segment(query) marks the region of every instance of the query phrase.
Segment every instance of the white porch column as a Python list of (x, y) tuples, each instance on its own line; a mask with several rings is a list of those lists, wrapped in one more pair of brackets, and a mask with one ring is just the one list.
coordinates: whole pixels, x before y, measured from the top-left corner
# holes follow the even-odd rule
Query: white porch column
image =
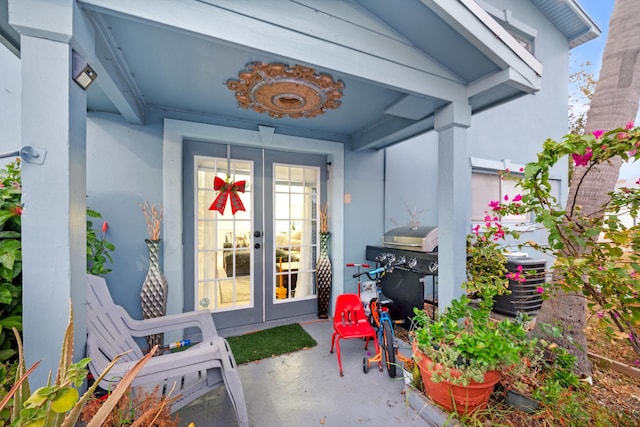
[(10, 0), (10, 23), (21, 33), (22, 91), (22, 146), (36, 146), (46, 150), (46, 161), (41, 165), (22, 162), (23, 202), (22, 229), (23, 279), (23, 335), (27, 366), (39, 360), (41, 364), (30, 377), (32, 388), (44, 385), (49, 372), (56, 373), (64, 332), (68, 322), (70, 301), (73, 305), (75, 324), (74, 361), (84, 356), (86, 339), (86, 94), (72, 79), (72, 44), (82, 51), (77, 36), (82, 35), (85, 45), (93, 43), (93, 36), (74, 0)]
[(438, 232), (439, 236), (438, 247), (438, 292), (439, 310), (444, 311), (450, 304), (452, 300), (462, 296), (464, 292), (461, 286), (466, 276), (466, 236), (470, 230), (470, 205), (471, 169), (467, 152), (466, 129), (470, 126), (471, 109), (468, 104), (452, 103), (440, 110), (435, 116), (435, 129), (438, 133)]

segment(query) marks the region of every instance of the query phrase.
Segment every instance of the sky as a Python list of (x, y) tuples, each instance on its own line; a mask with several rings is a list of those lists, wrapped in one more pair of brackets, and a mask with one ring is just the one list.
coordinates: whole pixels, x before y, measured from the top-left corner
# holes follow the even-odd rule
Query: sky
[[(571, 73), (580, 68), (580, 65), (588, 61), (593, 65), (588, 69), (596, 78), (601, 66), (601, 60), (606, 41), (609, 21), (615, 0), (577, 0), (585, 11), (596, 23), (602, 32), (602, 36), (581, 45), (571, 50)], [(629, 179), (634, 181), (640, 177), (640, 164), (638, 163), (626, 164), (621, 167), (620, 174), (620, 179)], [(635, 124), (640, 124), (640, 111), (635, 120)]]
[(572, 49), (571, 53), (572, 59), (572, 67), (575, 68), (589, 60), (593, 65), (591, 71), (596, 75), (600, 68), (602, 54), (605, 46), (609, 21), (613, 7), (614, 0), (577, 0), (585, 11), (596, 23), (602, 32), (601, 36), (597, 38)]

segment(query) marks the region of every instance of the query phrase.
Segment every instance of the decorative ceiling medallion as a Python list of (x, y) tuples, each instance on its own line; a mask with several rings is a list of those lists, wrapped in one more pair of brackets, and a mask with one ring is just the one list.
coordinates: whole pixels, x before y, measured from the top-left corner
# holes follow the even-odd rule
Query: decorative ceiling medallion
[(271, 117), (280, 118), (287, 116), (294, 118), (306, 117), (311, 118), (322, 114), (328, 109), (337, 109), (340, 105), (344, 85), (342, 81), (335, 82), (328, 74), (317, 73), (313, 68), (297, 65), (292, 67), (282, 64), (249, 63), (246, 71), (240, 71), (238, 80), (228, 80), (227, 85), (229, 89), (234, 91), (240, 106), (246, 109), (251, 108), (260, 113), (268, 113)]

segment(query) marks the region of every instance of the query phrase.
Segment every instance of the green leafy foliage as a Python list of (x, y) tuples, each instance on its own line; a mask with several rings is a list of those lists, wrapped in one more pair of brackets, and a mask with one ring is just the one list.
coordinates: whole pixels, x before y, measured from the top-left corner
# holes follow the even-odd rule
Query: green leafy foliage
[[(21, 240), (21, 216), (22, 212), (21, 199), (22, 194), (20, 160), (8, 164), (4, 169), (0, 169), (0, 363), (16, 359), (18, 351), (12, 328), (22, 331), (22, 263)], [(96, 275), (104, 275), (112, 271), (106, 267), (107, 262), (112, 263), (111, 253), (116, 247), (105, 239), (107, 228), (106, 221), (102, 225), (102, 232), (100, 236), (93, 227), (93, 218), (101, 218), (101, 213), (87, 208), (87, 272)]]
[[(8, 362), (0, 365), (0, 399), (4, 398), (8, 393), (15, 381), (18, 364), (16, 360), (12, 362)], [(0, 413), (0, 425), (6, 425), (10, 418), (11, 412), (8, 408), (4, 408)]]
[(111, 252), (115, 251), (115, 246), (109, 242), (105, 238), (108, 227), (106, 222), (102, 222), (102, 233), (100, 236), (94, 228), (92, 218), (102, 219), (101, 214), (95, 210), (87, 209), (87, 272), (94, 275), (103, 276), (113, 271), (106, 267), (106, 262), (113, 263)]
[(498, 222), (498, 218), (487, 213), (484, 224), (475, 226), (467, 238), (467, 280), (464, 284), (469, 294), (479, 298), (473, 301), (467, 296), (454, 300), (444, 313), (440, 314), (433, 321), (424, 311), (414, 307), (414, 313), (412, 333), (416, 343), (421, 352), (439, 366), (432, 376), (434, 382), (446, 380), (454, 384), (468, 385), (471, 381), (482, 382), (488, 371), (499, 370), (520, 361), (522, 357), (523, 345), (527, 340), (524, 326), (525, 318), (520, 317), (515, 320), (507, 318), (498, 322), (491, 318), (491, 314), (495, 296), (508, 293), (509, 280), (523, 280), (524, 271), (509, 272), (506, 266), (507, 262), (504, 254), (506, 247), (506, 236), (510, 235), (517, 239), (519, 234), (506, 229)]
[(519, 362), (522, 348), (521, 343), (525, 340), (526, 334), (523, 321), (507, 319), (497, 322), (490, 318), (493, 302), (492, 295), (474, 303), (468, 298), (464, 296), (452, 302), (451, 306), (434, 320), (430, 319), (422, 309), (414, 308), (414, 338), (419, 349), (436, 364), (443, 366), (432, 378), (434, 382), (445, 380), (455, 384), (467, 385), (471, 380), (482, 383), (486, 371), (499, 370), (506, 366)]
[(640, 226), (637, 221), (640, 208), (640, 187), (622, 187), (609, 194), (609, 201), (600, 209), (605, 215), (586, 215), (578, 205), (572, 205), (563, 208), (551, 194), (550, 171), (560, 160), (568, 157), (573, 160), (576, 168), (594, 169), (618, 156), (625, 161), (635, 161), (640, 159), (640, 129), (629, 123), (626, 127), (607, 131), (596, 131), (587, 135), (566, 135), (561, 142), (547, 140), (536, 161), (526, 165), (523, 177), (516, 182), (524, 194), (521, 204), (501, 204), (493, 208), (501, 214), (516, 214), (531, 213), (537, 222), (549, 232), (546, 244), (525, 243), (520, 246), (530, 246), (555, 258), (554, 267), (554, 280), (545, 286), (550, 291), (543, 293), (545, 298), (556, 288), (569, 293), (581, 293), (589, 300), (588, 306), (597, 317), (602, 328), (625, 339), (640, 356)]
[(20, 161), (16, 161), (7, 165), (5, 169), (0, 170), (0, 363), (16, 357), (17, 353), (17, 346), (11, 328), (22, 329), (22, 285), (21, 220), (21, 197)]
[[(69, 322), (64, 336), (59, 365), (55, 381), (37, 389), (33, 392), (30, 391), (28, 376), (36, 368), (37, 364), (28, 370), (25, 369), (25, 361), (19, 334), (17, 330), (13, 329), (19, 349), (19, 361), (14, 385), (0, 402), (0, 414), (7, 415), (6, 409), (11, 405), (10, 420), (10, 427), (28, 427), (42, 426), (53, 427), (73, 427), (78, 421), (84, 407), (92, 396), (98, 385), (122, 355), (117, 355), (104, 371), (82, 396), (79, 389), (87, 378), (90, 359), (86, 358), (72, 364), (71, 360), (73, 352), (73, 311), (71, 310)], [(86, 427), (96, 427), (102, 425), (123, 395), (127, 392), (132, 381), (142, 368), (155, 352), (155, 349), (137, 362), (121, 381)]]
[(484, 229), (480, 232), (479, 226), (474, 229), (474, 233), (468, 234), (467, 239), (467, 281), (463, 284), (469, 292), (475, 292), (485, 294), (500, 295), (508, 293), (507, 260), (504, 254), (503, 240), (505, 231), (499, 223), (487, 215)]

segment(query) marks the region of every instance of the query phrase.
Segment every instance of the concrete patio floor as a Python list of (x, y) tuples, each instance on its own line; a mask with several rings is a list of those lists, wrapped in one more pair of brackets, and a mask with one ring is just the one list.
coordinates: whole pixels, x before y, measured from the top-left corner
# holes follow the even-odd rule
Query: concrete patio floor
[[(416, 399), (415, 393), (407, 394), (403, 393), (404, 384), (401, 370), (396, 378), (390, 378), (386, 371), (380, 372), (374, 365), (367, 375), (362, 370), (363, 357), (367, 355), (361, 339), (341, 340), (342, 359), (344, 376), (340, 377), (336, 354), (329, 353), (333, 328), (332, 320), (296, 319), (319, 344), (312, 348), (239, 366), (250, 423), (253, 427), (355, 426), (380, 424), (394, 426), (418, 427), (443, 424), (437, 421), (423, 419), (425, 411), (431, 413), (431, 418), (446, 419), (446, 415), (441, 414), (432, 406)], [(196, 427), (235, 426), (236, 422), (225, 389), (220, 388), (178, 411), (182, 427), (194, 422)], [(220, 331), (221, 336), (232, 336), (252, 331), (246, 328)], [(405, 354), (410, 354), (410, 347), (401, 342), (401, 351)], [(369, 350), (374, 348), (370, 343)]]

